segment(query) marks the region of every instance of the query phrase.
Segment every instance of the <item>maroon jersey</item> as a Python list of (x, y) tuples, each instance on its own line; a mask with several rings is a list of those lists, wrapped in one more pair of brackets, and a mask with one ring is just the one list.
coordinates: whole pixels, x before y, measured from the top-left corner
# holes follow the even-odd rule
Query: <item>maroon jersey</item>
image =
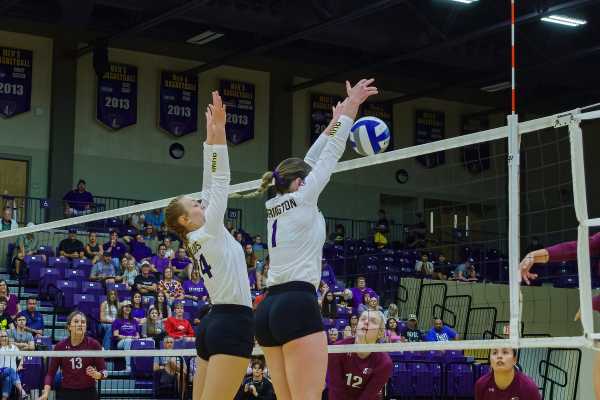
[[(329, 354), (327, 374), (328, 394), (329, 400), (377, 400), (382, 398), (382, 389), (391, 376), (393, 367), (392, 361), (388, 353), (371, 353), (367, 358), (362, 359), (355, 353), (351, 353)], [(354, 344), (354, 338), (348, 338), (337, 341), (335, 344)]]
[[(62, 380), (61, 387), (67, 389), (88, 389), (96, 386), (96, 382), (94, 379), (87, 375), (86, 370), (89, 365), (95, 367), (97, 371), (102, 372), (106, 371), (105, 360), (101, 357), (92, 358), (86, 357), (78, 357), (74, 353), (72, 357), (55, 357), (51, 358), (47, 374), (45, 378), (45, 385), (52, 385), (58, 368), (62, 370)], [(55, 345), (54, 350), (80, 351), (81, 350), (102, 350), (101, 345), (95, 340), (86, 336), (82, 342), (77, 346), (72, 345), (69, 338), (61, 341)]]
[(516, 370), (513, 382), (505, 390), (501, 390), (496, 386), (493, 375), (493, 370), (477, 380), (475, 387), (475, 400), (542, 400), (542, 399), (537, 386), (533, 380), (524, 374)]

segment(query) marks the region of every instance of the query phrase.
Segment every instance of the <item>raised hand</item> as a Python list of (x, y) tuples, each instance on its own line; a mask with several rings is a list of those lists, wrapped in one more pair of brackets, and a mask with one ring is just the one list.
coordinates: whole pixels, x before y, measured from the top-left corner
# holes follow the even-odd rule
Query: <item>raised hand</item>
[(212, 130), (214, 134), (214, 144), (226, 144), (225, 124), (226, 122), (226, 107), (223, 103), (218, 91), (212, 91), (212, 104), (208, 105), (211, 117)]
[(346, 80), (346, 86), (348, 97), (342, 108), (342, 114), (354, 119), (355, 119), (361, 104), (370, 96), (378, 94), (378, 89), (374, 86), (370, 86), (374, 81), (374, 79), (361, 79), (355, 86), (351, 86), (350, 82)]
[(530, 271), (535, 263), (535, 257), (531, 254), (527, 254), (521, 262), (519, 266), (521, 278), (528, 286), (531, 280), (535, 280), (539, 275), (531, 272)]
[(344, 99), (343, 102), (339, 102), (335, 105), (337, 106), (332, 107), (332, 118), (324, 132), (325, 134), (330, 135), (332, 129), (334, 125), (338, 120), (342, 113), (344, 107), (348, 99)]
[(213, 122), (213, 118), (211, 109), (207, 106), (205, 114), (206, 118), (206, 130), (207, 134), (206, 139), (206, 144), (210, 145), (214, 144), (214, 135)]

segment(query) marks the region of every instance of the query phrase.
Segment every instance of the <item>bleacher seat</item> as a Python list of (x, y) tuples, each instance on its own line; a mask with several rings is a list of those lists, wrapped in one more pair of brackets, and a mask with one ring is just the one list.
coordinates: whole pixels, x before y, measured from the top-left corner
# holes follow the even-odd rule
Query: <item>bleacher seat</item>
[(56, 268), (49, 267), (45, 267), (40, 270), (40, 282), (39, 280), (40, 293), (43, 297), (48, 295), (50, 286), (56, 286), (56, 281), (63, 278), (64, 276), (62, 271)]
[[(139, 378), (150, 377), (153, 373), (153, 367), (154, 357), (132, 357), (132, 373), (134, 377)], [(139, 339), (133, 340), (131, 346), (131, 350), (155, 350), (155, 343), (153, 339), (148, 338), (146, 339)]]
[(338, 329), (339, 332), (342, 332), (349, 323), (347, 319), (343, 318), (339, 319), (336, 319), (335, 322), (335, 328)]
[(81, 284), (82, 293), (84, 293), (94, 295), (101, 295), (105, 293), (104, 287), (103, 286), (101, 282), (83, 281)]
[(49, 258), (54, 256), (54, 252), (50, 246), (42, 245), (43, 246), (39, 246), (38, 251), (39, 254), (42, 254)]
[(106, 286), (106, 290), (116, 290), (119, 301), (122, 301), (126, 299), (130, 299), (131, 295), (131, 291), (130, 289), (126, 284), (122, 283), (117, 283), (111, 284), (107, 283)]
[(26, 391), (35, 390), (43, 390), (44, 374), (44, 368), (41, 357), (37, 357), (25, 356), (23, 359), (23, 370), (19, 372), (20, 377), (23, 387)]
[(73, 269), (69, 268), (65, 270), (65, 274), (64, 277), (66, 280), (70, 280), (79, 281), (79, 282), (84, 281), (86, 277), (85, 275), (85, 271), (78, 269)]
[(42, 256), (36, 255), (38, 256), (26, 256), (24, 261), (27, 266), (29, 270), (28, 279), (29, 282), (38, 282), (40, 278), (41, 274), (40, 273), (41, 269), (46, 267), (47, 265)]
[(473, 390), (474, 386), (474, 374), (472, 365), (460, 363), (451, 363), (446, 366), (447, 396), (464, 397), (472, 397), (474, 394)]
[(86, 315), (98, 319), (99, 317), (99, 309), (100, 303), (98, 303), (97, 297), (92, 294), (82, 293), (74, 293), (73, 296), (73, 302), (77, 309), (81, 311)]
[(78, 269), (84, 271), (86, 280), (88, 278), (89, 278), (91, 270), (93, 266), (90, 259), (85, 258), (87, 259), (80, 259), (74, 260), (72, 264), (74, 269)]
[(80, 284), (78, 281), (70, 280), (56, 280), (56, 287), (62, 292), (62, 296), (63, 300), (62, 305), (67, 308), (72, 308), (74, 304), (73, 301), (73, 295), (78, 292), (79, 292), (80, 288)]
[(69, 267), (71, 266), (71, 262), (68, 258), (64, 257), (50, 257), (48, 260), (48, 266), (51, 267), (64, 270)]

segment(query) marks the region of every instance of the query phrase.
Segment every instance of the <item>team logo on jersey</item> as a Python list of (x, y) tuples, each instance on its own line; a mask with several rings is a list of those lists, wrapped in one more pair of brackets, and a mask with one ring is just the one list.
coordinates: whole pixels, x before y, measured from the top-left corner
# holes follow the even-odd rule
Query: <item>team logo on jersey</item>
[(370, 371), (370, 368), (364, 368), (364, 369), (362, 373), (364, 375), (368, 375)]
[(338, 132), (337, 131), (341, 125), (341, 122), (337, 121), (339, 122), (336, 122), (330, 132), (330, 136), (336, 136), (334, 135)]
[(212, 156), (211, 165), (211, 169), (213, 173), (216, 172), (217, 166), (217, 153), (215, 152), (213, 152)]

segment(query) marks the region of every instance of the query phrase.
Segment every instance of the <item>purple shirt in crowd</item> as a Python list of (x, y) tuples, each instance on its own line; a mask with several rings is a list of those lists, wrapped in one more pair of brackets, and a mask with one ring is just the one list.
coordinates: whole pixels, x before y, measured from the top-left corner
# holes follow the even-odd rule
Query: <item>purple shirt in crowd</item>
[(184, 270), (191, 262), (191, 261), (188, 257), (184, 257), (182, 260), (176, 257), (171, 260), (171, 265), (179, 271)]
[(353, 313), (357, 314), (356, 313), (356, 309), (357, 311), (359, 304), (363, 304), (364, 294), (369, 292), (370, 296), (372, 296), (376, 295), (375, 291), (373, 289), (366, 287), (364, 289), (360, 289), (356, 287), (350, 289), (352, 293), (352, 303)]
[(138, 318), (140, 319), (145, 318), (146, 314), (146, 312), (145, 308), (141, 307), (140, 308), (132, 307), (131, 316), (134, 318)]
[(120, 336), (135, 336), (138, 332), (138, 325), (137, 321), (133, 320), (116, 319), (112, 325), (112, 331), (118, 330)]
[(524, 374), (518, 371), (515, 371), (515, 376), (513, 381), (507, 389), (501, 390), (497, 387), (494, 378), (493, 371), (491, 371), (477, 380), (475, 387), (475, 400), (542, 400), (537, 386), (533, 380)]
[(72, 190), (67, 193), (62, 199), (67, 202), (70, 208), (81, 211), (85, 210), (87, 206), (91, 205), (93, 202), (93, 196), (89, 191), (80, 192), (77, 190)]
[(163, 273), (165, 268), (169, 265), (170, 259), (166, 256), (162, 258), (160, 256), (156, 255), (152, 257), (150, 262), (155, 266), (158, 272)]
[(187, 295), (196, 296), (200, 298), (201, 298), (208, 295), (208, 293), (205, 286), (204, 285), (203, 281), (200, 280), (198, 283), (194, 283), (194, 282), (190, 280), (186, 280), (183, 284), (184, 293)]
[(332, 289), (336, 284), (335, 274), (333, 268), (330, 264), (326, 264), (322, 267), (321, 280), (324, 282)]
[[(111, 258), (118, 258), (120, 261), (125, 254), (127, 250), (126, 245), (121, 242), (117, 241), (115, 246), (113, 246), (110, 252)], [(110, 241), (107, 242), (102, 245), (104, 252), (108, 252), (108, 250), (111, 246)]]
[(141, 243), (136, 241), (132, 241), (130, 245), (131, 249), (131, 255), (134, 257), (137, 262), (139, 262), (145, 258), (149, 258), (152, 256), (152, 252), (150, 248), (144, 243)]

